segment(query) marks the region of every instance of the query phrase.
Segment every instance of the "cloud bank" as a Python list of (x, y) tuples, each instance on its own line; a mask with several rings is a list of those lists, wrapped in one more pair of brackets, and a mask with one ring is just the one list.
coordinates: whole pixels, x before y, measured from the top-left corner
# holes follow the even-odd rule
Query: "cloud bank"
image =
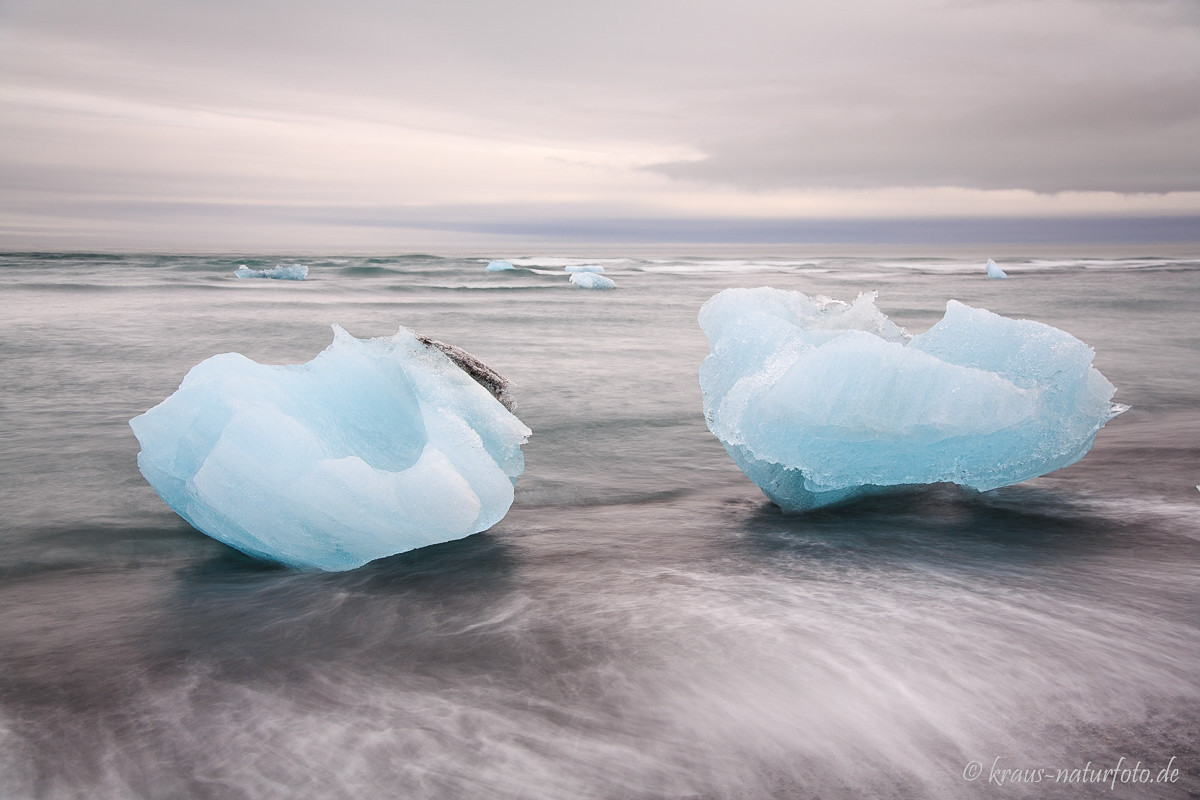
[(764, 0), (581, 4), (527, 0), (505, 3), (288, 2), (105, 2), (17, 0), (0, 9), (0, 246), (156, 241), (173, 236), (193, 248), (210, 237), (243, 241), (324, 231), (340, 245), (369, 229), (380, 247), (418, 231), (486, 235), (503, 230), (581, 231), (662, 221), (663, 236), (696, 224), (728, 225), (748, 236), (790, 220), (1081, 217), (1196, 217), (1200, 210), (1200, 11), (1189, 0), (928, 0), (786, 3)]

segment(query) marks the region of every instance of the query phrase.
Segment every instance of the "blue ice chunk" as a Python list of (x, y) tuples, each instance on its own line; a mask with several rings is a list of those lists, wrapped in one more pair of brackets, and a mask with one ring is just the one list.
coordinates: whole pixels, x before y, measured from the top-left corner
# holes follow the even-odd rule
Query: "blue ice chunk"
[(1022, 481), (1074, 463), (1088, 452), (1100, 427), (1127, 407), (1110, 402), (1116, 389), (1092, 366), (1093, 350), (1070, 334), (1041, 323), (1010, 319), (950, 300), (944, 318), (922, 335), (911, 337), (875, 307), (875, 293), (861, 294), (852, 304), (767, 288), (726, 290), (712, 297), (700, 311), (700, 323), (710, 340), (710, 353), (699, 370), (707, 425), (746, 474), (785, 511), (815, 508), (891, 486), (951, 482), (982, 491)]
[(570, 275), (569, 282), (577, 287), (588, 289), (599, 289), (603, 290), (616, 288), (616, 283), (611, 279), (599, 274), (592, 272), (575, 272)]
[(989, 258), (987, 261), (987, 277), (993, 279), (1005, 279), (1009, 277), (1002, 269), (997, 266), (993, 260)]
[(531, 431), (435, 344), (420, 340), (404, 327), (393, 337), (359, 340), (334, 325), (334, 343), (306, 365), (263, 366), (235, 352), (214, 356), (193, 367), (173, 395), (129, 423), (141, 445), (138, 468), (162, 499), (195, 528), (248, 554), (302, 568), (350, 570), (371, 560), (486, 530), (505, 516), (513, 500), (515, 479), (525, 468), (521, 448)]
[(511, 262), (504, 260), (491, 260), (486, 267), (486, 271), (503, 271), (517, 269)]
[(278, 265), (273, 268), (258, 270), (250, 268), (245, 265), (240, 265), (235, 271), (235, 276), (241, 278), (258, 278), (302, 281), (306, 279), (309, 270), (307, 266), (297, 263), (288, 266)]

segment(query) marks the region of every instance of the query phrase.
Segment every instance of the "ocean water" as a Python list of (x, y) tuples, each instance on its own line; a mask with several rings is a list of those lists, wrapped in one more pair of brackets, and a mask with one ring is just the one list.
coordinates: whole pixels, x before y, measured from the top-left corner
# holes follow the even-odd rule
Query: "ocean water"
[[(987, 281), (982, 258), (548, 257), (498, 253), (523, 269), (486, 274), (487, 257), (317, 257), (0, 255), (0, 798), (727, 798), (1200, 797), (1200, 258), (1001, 258), (1010, 281)], [(392, 334), (399, 325), (467, 349), (514, 382), (518, 416), (534, 430), (511, 513), (491, 531), (336, 574), (297, 572), (254, 561), (190, 529), (156, 497), (136, 469), (137, 444), (126, 421), (167, 397), (194, 363), (228, 350), (268, 363), (306, 362), (330, 342), (332, 322), (361, 337)], [(880, 307), (915, 334), (939, 319), (948, 298), (1065, 328), (1097, 349), (1096, 364), (1133, 409), (1109, 423), (1084, 461), (1046, 477), (981, 495), (941, 486), (801, 516), (783, 516), (744, 478), (703, 423), (697, 372), (708, 346), (695, 317), (705, 299), (725, 287), (765, 285), (843, 299), (878, 289)], [(600, 263), (619, 288), (604, 293), (571, 287), (563, 266)], [(240, 263), (258, 270), (299, 261), (310, 269), (305, 282), (234, 278)], [(1111, 786), (1086, 771), (1119, 768)]]

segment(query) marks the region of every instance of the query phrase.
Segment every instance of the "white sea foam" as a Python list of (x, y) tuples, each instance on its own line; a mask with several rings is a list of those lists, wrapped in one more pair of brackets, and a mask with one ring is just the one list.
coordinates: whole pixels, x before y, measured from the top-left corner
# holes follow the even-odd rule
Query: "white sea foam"
[(509, 260), (515, 265), (525, 267), (532, 267), (551, 268), (561, 270), (568, 266), (582, 264), (607, 265), (628, 264), (632, 259), (624, 258), (592, 258), (584, 259), (568, 257), (534, 256), (534, 257), (513, 258)]

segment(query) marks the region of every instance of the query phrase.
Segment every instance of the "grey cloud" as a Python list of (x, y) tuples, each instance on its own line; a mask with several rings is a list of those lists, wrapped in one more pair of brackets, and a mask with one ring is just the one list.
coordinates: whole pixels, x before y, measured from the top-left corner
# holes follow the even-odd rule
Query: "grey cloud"
[(1089, 190), (1134, 193), (1200, 190), (1200, 105), (1200, 79), (1170, 84), (1116, 87), (1033, 87), (1025, 95), (975, 100), (973, 107), (954, 104), (900, 108), (879, 120), (848, 126), (799, 115), (781, 118), (753, 134), (718, 139), (700, 145), (712, 155), (702, 161), (664, 164), (652, 168), (676, 178), (716, 182), (752, 188), (824, 187), (951, 186), (985, 189), (1025, 189), (1048, 193)]
[[(1200, 31), (1195, 0), (956, 0), (858, 0), (843, 3), (691, 0), (611, 0), (606, 4), (535, 0), (505, 2), (352, 0), (337, 5), (313, 0), (217, 0), (213, 2), (109, 0), (7, 0), (0, 8), (0, 26), (12, 47), (0, 48), (0, 82), (211, 109), (338, 113), (352, 99), (360, 112), (408, 122), (419, 107), (452, 110), (476, 133), (559, 141), (624, 137), (707, 154), (702, 161), (658, 165), (654, 170), (680, 181), (714, 182), (748, 188), (950, 186), (1068, 191), (1162, 192), (1200, 189)], [(12, 132), (20, 119), (11, 114), (0, 166), (25, 167), (33, 156), (52, 166), (57, 184), (68, 185), (69, 144), (59, 130)], [(202, 161), (150, 168), (114, 141), (103, 165), (117, 177), (126, 169), (144, 183), (160, 171), (164, 196), (175, 186), (221, 173)], [(88, 119), (69, 120), (73, 135), (87, 137)]]
[(885, 34), (873, 23), (816, 46), (805, 69), (794, 71), (781, 88), (745, 83), (742, 95), (724, 99), (694, 143), (708, 156), (699, 162), (668, 163), (652, 168), (674, 178), (721, 183), (750, 189), (952, 186), (983, 189), (1026, 189), (1047, 193), (1096, 190), (1129, 193), (1200, 190), (1200, 42), (1195, 3), (1143, 0), (1129, 4), (969, 0), (940, 6), (912, 4), (913, 16)]
[[(808, 243), (818, 245), (962, 245), (974, 249), (1010, 243), (1020, 245), (1194, 245), (1200, 235), (1200, 216), (1052, 218), (923, 218), (816, 220), (700, 218), (686, 219), (611, 216), (602, 208), (537, 207), (519, 215), (510, 208), (463, 206), (412, 208), (325, 206), (298, 207), (274, 205), (181, 202), (159, 203), (121, 201), (102, 204), (72, 203), (26, 209), (41, 223), (16, 240), (22, 246), (37, 248), (61, 239), (64, 233), (92, 231), (86, 240), (91, 247), (129, 247), (129, 240), (121, 226), (133, 218), (152, 221), (151, 233), (138, 236), (139, 245), (165, 251), (188, 250), (210, 252), (243, 248), (255, 252), (342, 248), (357, 252), (395, 252), (414, 236), (434, 248), (466, 247), (483, 242), (490, 250), (501, 242), (596, 244), (611, 243)], [(38, 238), (39, 227), (49, 238)], [(247, 237), (247, 223), (255, 234)]]

